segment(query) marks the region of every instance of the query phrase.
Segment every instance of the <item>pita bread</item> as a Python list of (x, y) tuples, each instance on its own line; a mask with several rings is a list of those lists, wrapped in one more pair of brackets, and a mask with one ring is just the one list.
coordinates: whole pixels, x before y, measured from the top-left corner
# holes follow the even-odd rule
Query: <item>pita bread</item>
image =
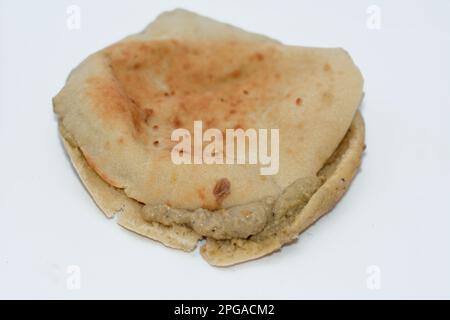
[[(339, 199), (358, 168), (364, 142), (364, 125), (357, 111), (362, 95), (362, 77), (347, 53), (341, 49), (325, 49), (285, 46), (276, 41), (182, 10), (176, 10), (161, 15), (141, 33), (129, 37), (90, 56), (72, 72), (65, 86), (54, 99), (54, 108), (59, 117), (60, 130), (65, 147), (81, 179), (98, 205), (109, 218), (120, 211), (118, 223), (126, 228), (163, 243), (168, 246), (188, 251), (194, 249), (199, 239), (206, 237), (185, 225), (167, 225), (144, 219), (143, 208), (147, 206), (163, 205), (184, 210), (232, 208), (268, 198), (281, 199), (295, 186), (312, 177), (319, 177), (320, 181), (305, 203), (277, 226), (267, 226), (262, 232), (245, 239), (218, 239), (208, 236), (201, 255), (213, 265), (228, 265), (256, 258), (280, 248), (332, 207)], [(223, 130), (227, 128), (280, 128), (280, 172), (273, 176), (261, 176), (256, 165), (174, 165), (169, 156), (174, 143), (170, 139), (170, 132), (180, 126), (190, 129), (194, 120), (201, 120), (209, 126)], [(231, 182), (231, 192), (219, 203), (213, 192), (216, 182), (225, 177)]]

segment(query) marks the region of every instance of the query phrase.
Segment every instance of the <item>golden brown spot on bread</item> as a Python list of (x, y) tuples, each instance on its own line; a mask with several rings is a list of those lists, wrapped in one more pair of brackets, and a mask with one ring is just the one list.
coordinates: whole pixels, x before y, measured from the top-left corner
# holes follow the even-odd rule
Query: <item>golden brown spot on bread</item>
[(255, 54), (255, 58), (259, 61), (263, 61), (264, 60), (264, 56), (263, 54), (258, 52), (258, 53)]
[(230, 194), (231, 190), (231, 185), (230, 181), (226, 178), (221, 178), (223, 179), (218, 180), (215, 185), (213, 189), (213, 194), (216, 199), (217, 204), (221, 204), (225, 197), (226, 197)]
[(102, 118), (113, 117), (121, 115), (126, 116), (128, 115), (128, 107), (131, 102), (126, 96), (123, 91), (120, 90), (120, 86), (114, 81), (109, 80), (98, 77), (94, 77), (88, 80), (88, 84), (93, 88), (89, 93), (97, 103), (94, 105), (99, 107), (98, 110)]
[(175, 116), (172, 122), (172, 124), (174, 128), (178, 128), (182, 127), (183, 123), (182, 122), (179, 118), (178, 116)]
[(323, 70), (327, 72), (331, 71), (332, 69), (330, 64), (326, 63), (323, 67)]
[(216, 119), (212, 118), (208, 119), (205, 122), (205, 129), (208, 128), (213, 128), (216, 122)]
[(122, 137), (118, 139), (117, 142), (119, 144), (124, 144), (124, 140)]
[(191, 65), (189, 62), (185, 62), (183, 65), (183, 69), (186, 70), (190, 69)]
[(298, 97), (295, 102), (297, 106), (300, 106), (302, 103), (302, 99), (299, 97)]
[(231, 72), (230, 76), (233, 78), (239, 78), (241, 75), (241, 71), (239, 70), (233, 70), (235, 71)]

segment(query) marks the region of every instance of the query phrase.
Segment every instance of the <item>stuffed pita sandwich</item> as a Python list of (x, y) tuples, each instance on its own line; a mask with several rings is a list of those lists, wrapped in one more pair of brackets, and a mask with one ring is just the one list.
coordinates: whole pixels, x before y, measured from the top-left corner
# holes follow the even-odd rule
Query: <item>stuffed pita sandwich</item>
[[(59, 131), (65, 148), (79, 177), (98, 206), (109, 219), (117, 214), (117, 222), (123, 227), (173, 248), (191, 252), (202, 239), (201, 254), (206, 261), (215, 266), (227, 266), (265, 256), (297, 238), (300, 233), (335, 206), (348, 187), (359, 166), (364, 147), (364, 124), (358, 109), (362, 98), (363, 78), (347, 52), (338, 48), (312, 48), (286, 45), (264, 36), (256, 34), (183, 10), (176, 10), (162, 14), (142, 32), (128, 37), (91, 55), (72, 71), (64, 87), (53, 100), (54, 110), (58, 117)], [(170, 134), (178, 128), (192, 129), (193, 121), (200, 121), (207, 127), (224, 131), (229, 128), (262, 128), (279, 130), (279, 169), (275, 175), (262, 175), (257, 165), (245, 164), (175, 164), (171, 157), (175, 144)], [(189, 154), (193, 150), (181, 150)]]

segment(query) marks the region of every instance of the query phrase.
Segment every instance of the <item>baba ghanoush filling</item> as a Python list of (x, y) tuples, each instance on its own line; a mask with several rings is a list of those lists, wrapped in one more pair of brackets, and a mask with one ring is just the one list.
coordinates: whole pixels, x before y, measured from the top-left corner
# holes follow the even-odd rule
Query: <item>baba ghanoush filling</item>
[(239, 238), (245, 239), (260, 233), (263, 235), (270, 232), (304, 207), (310, 198), (322, 183), (322, 179), (315, 177), (299, 179), (290, 186), (275, 200), (270, 197), (252, 203), (230, 207), (212, 211), (204, 208), (199, 208), (195, 210), (189, 210), (173, 208), (167, 205), (145, 205), (141, 212), (144, 219), (149, 222), (155, 221), (167, 226), (178, 224), (186, 225), (201, 235), (219, 240)]

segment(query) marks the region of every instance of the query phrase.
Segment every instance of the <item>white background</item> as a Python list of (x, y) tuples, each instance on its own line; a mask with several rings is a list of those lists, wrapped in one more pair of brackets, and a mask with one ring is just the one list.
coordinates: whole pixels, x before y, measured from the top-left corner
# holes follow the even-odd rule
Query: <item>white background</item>
[[(450, 298), (450, 110), (450, 1), (205, 1), (33, 1), (0, 1), (0, 179), (0, 298), (352, 298)], [(263, 33), (287, 43), (307, 46), (344, 47), (349, 51), (365, 77), (365, 95), (362, 110), (367, 126), (367, 149), (361, 169), (348, 193), (333, 211), (300, 236), (299, 241), (266, 258), (229, 268), (213, 268), (202, 260), (198, 252), (185, 253), (170, 249), (125, 230), (103, 216), (83, 187), (71, 167), (58, 138), (56, 122), (52, 110), (51, 99), (63, 85), (70, 70), (89, 54), (130, 34), (140, 31), (161, 12), (176, 7), (184, 7), (255, 32)], [(67, 28), (67, 7), (74, 4), (81, 8), (81, 29), (72, 31)], [(80, 290), (69, 290), (66, 285), (68, 265), (79, 265), (81, 272)], [(381, 12), (381, 30), (367, 28), (369, 5), (377, 5)], [(380, 288), (368, 285), (375, 274), (380, 276)], [(371, 273), (371, 265), (381, 273)]]

